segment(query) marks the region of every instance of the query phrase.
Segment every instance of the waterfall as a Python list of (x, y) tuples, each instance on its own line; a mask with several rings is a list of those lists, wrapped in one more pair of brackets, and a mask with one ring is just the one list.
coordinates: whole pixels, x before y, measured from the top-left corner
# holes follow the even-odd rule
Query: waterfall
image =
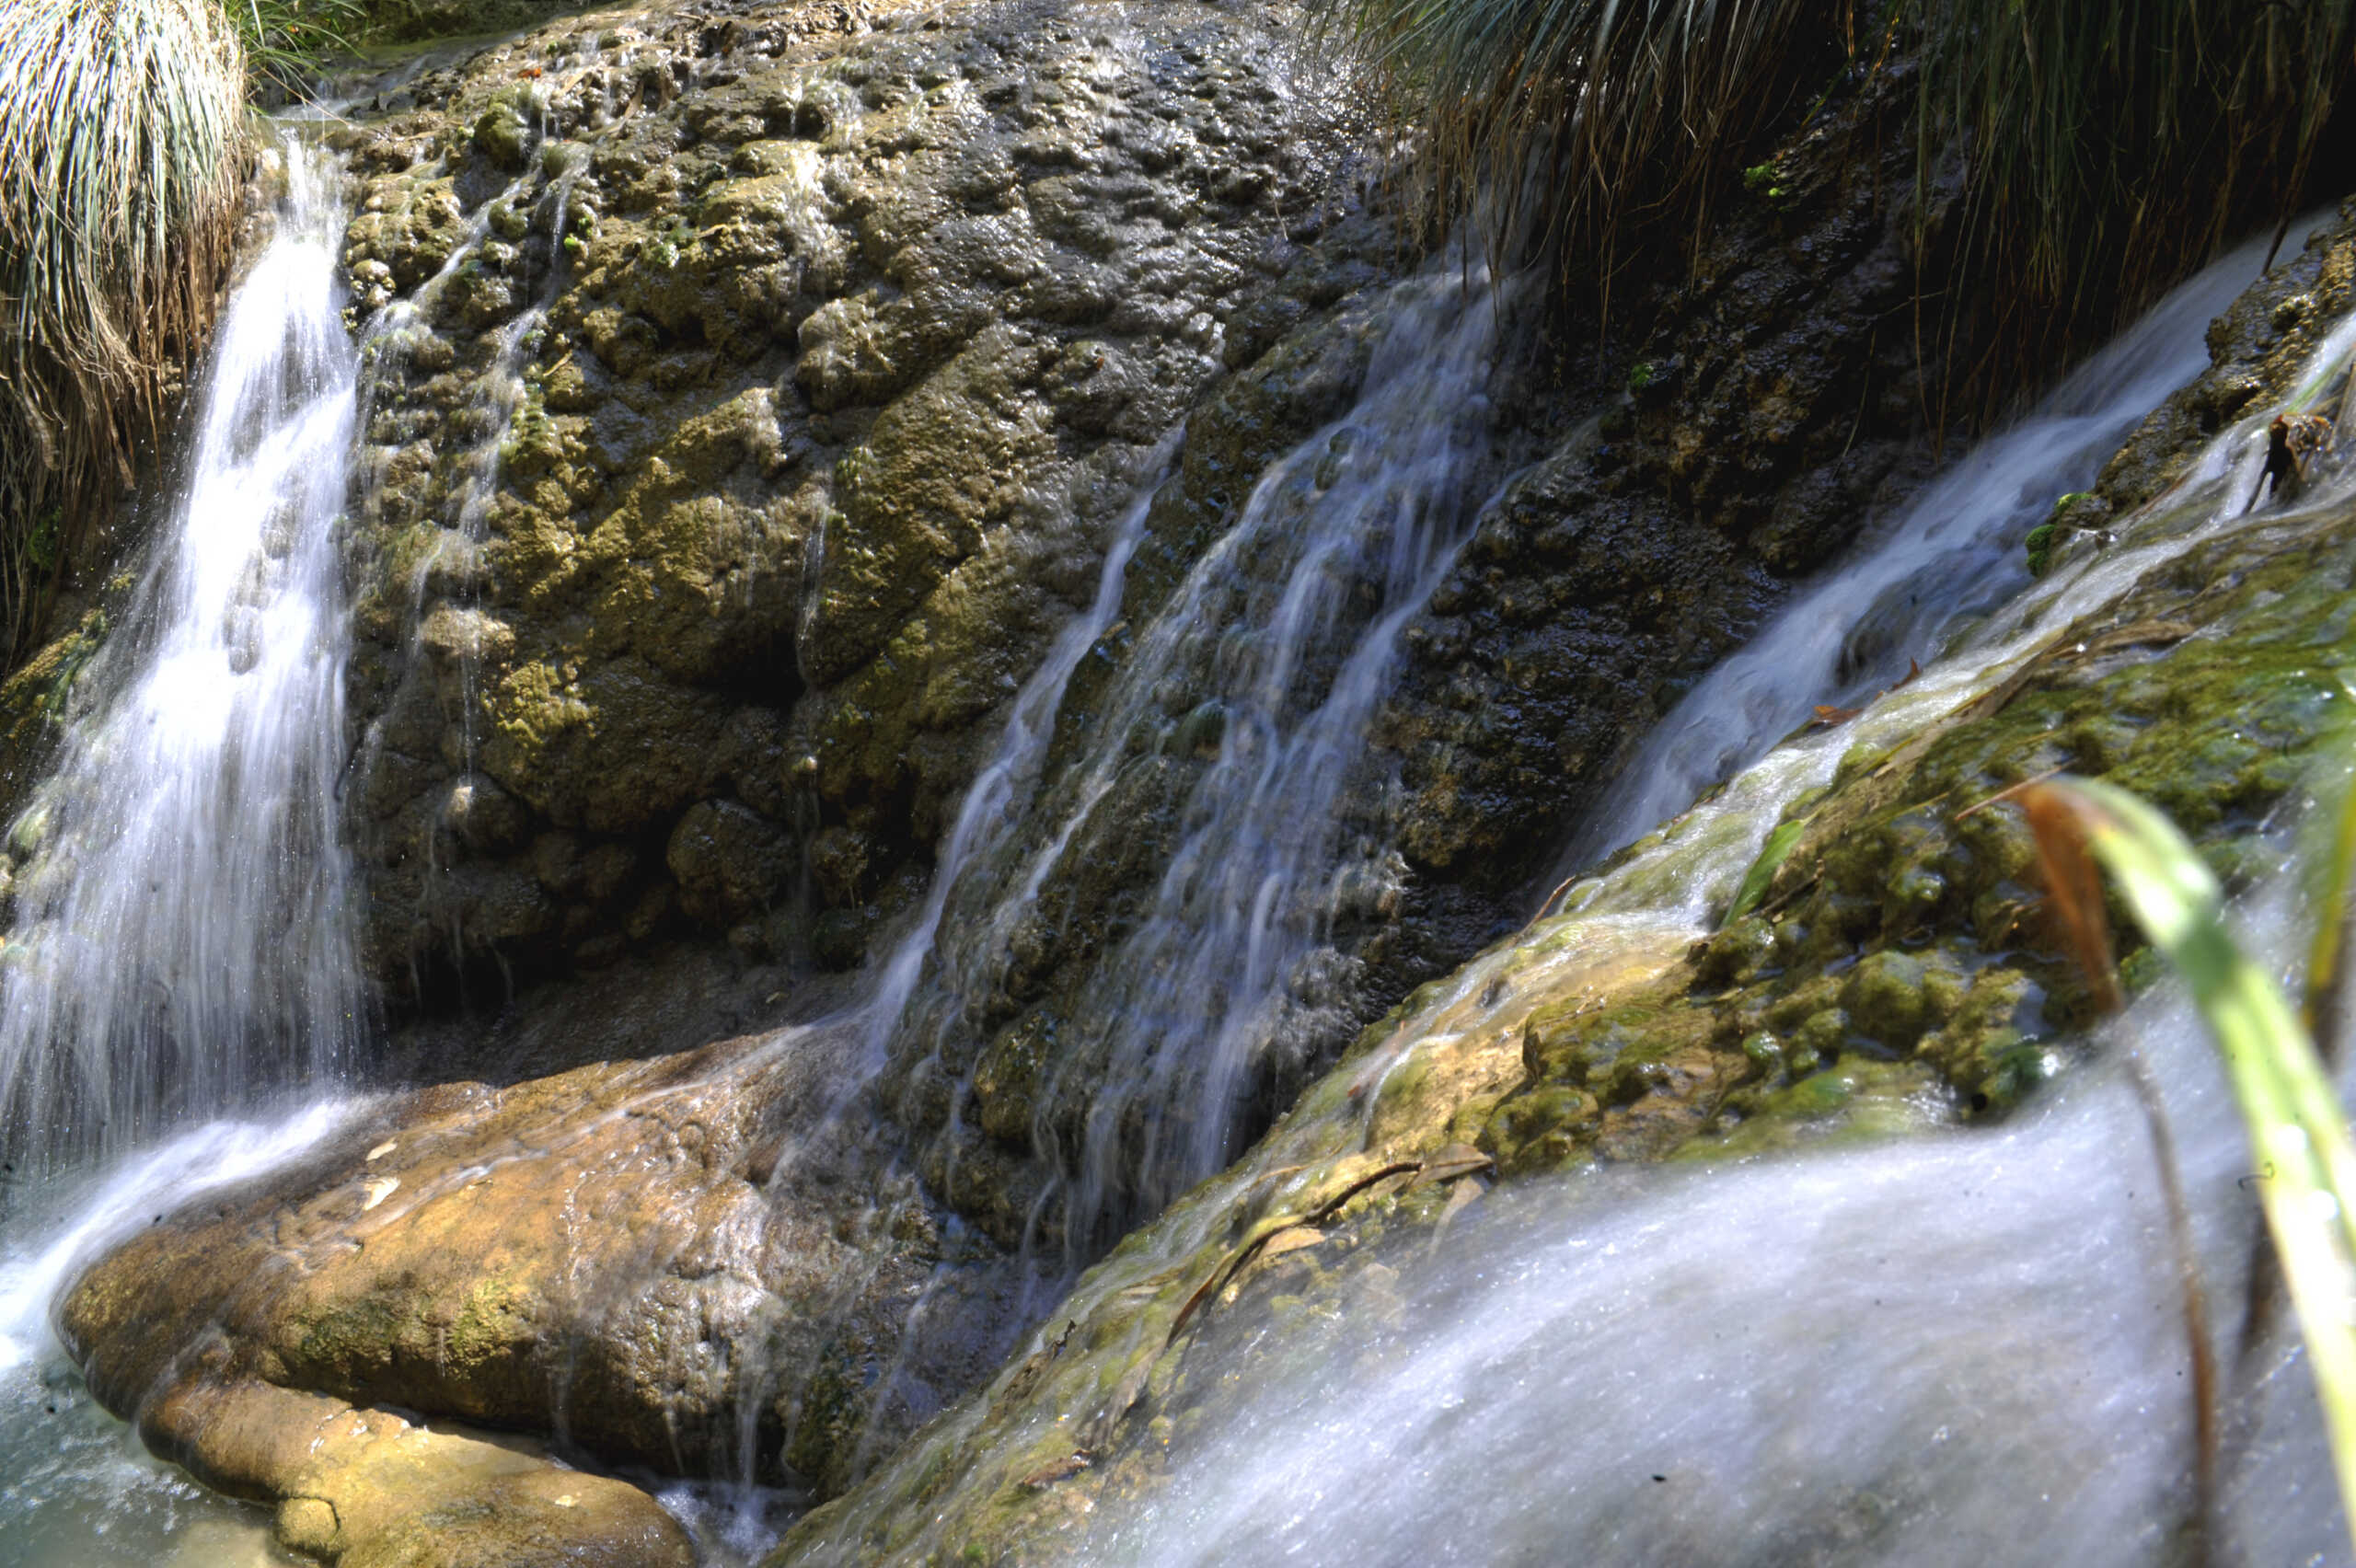
[(1014, 698), (995, 750), (964, 794), (923, 908), (879, 968), (870, 1018), (867, 1059), (870, 1072), (880, 1070), (889, 1036), (918, 988), (925, 964), (934, 952), (949, 895), (968, 866), (1002, 851), (1037, 783), (1045, 753), (1054, 737), (1057, 715), (1079, 665), (1107, 630), (1120, 609), (1127, 566), (1141, 541), (1157, 485), (1166, 477), (1175, 433), (1148, 465), (1148, 476), (1116, 527), (1106, 551), (1090, 610), (1067, 624)]
[[(1328, 946), (1337, 918), (1395, 895), (1403, 870), (1379, 836), (1351, 829), (1345, 790), (1382, 791), (1366, 771), (1369, 723), (1390, 684), (1399, 634), (1449, 569), (1493, 488), (1489, 395), (1505, 295), (1454, 253), (1383, 300), (1380, 329), (1356, 406), (1272, 462), (1184, 579), (1129, 637), (1130, 652), (1108, 692), (1094, 701), (1095, 727), (1043, 795), (1032, 841), (974, 861), (973, 886), (935, 889), (960, 916), (942, 935), (930, 1008), (918, 1004), (906, 1030), (930, 1063), (1000, 981), (1053, 880), (1133, 831), (1124, 790), (1144, 770), (1202, 764), (1176, 805), (1171, 853), (1133, 922), (1094, 962), (1067, 1023), (1031, 1137), (1060, 1165), (1066, 1262), (1078, 1263), (1235, 1155), (1254, 1075), (1293, 1036), (1349, 1017), (1345, 964)], [(1087, 1101), (1077, 1128), (1060, 1107)]]
[(2261, 237), (2241, 247), (2174, 291), (2128, 331), (2062, 380), (2026, 419), (1982, 443), (1926, 486), (1843, 563), (1798, 594), (1742, 649), (1706, 675), (1656, 728), (1581, 828), (1555, 882), (1653, 829), (1807, 721), (1815, 706), (1854, 707), (1906, 674), (1911, 660), (1928, 667), (1949, 639), (2028, 586), (2023, 541), (2062, 495), (2089, 488), (2104, 462), (2152, 409), (2205, 368), (2205, 329), (2260, 272), (2268, 246)]
[(234, 293), (205, 373), (186, 471), (114, 635), (74, 689), (54, 768), (9, 830), (16, 918), (0, 971), (0, 1107), (6, 1111), (6, 1147), (49, 1163), (124, 1147), (171, 1124), (332, 1074), (351, 1046), (360, 1004), (337, 801), (345, 759), (345, 643), (335, 530), (351, 478), (356, 357), (341, 319), (336, 267), (344, 214), (335, 166), (290, 140), (279, 148), (287, 184), (274, 235)]
[[(2103, 1031), (2106, 1055), (1995, 1126), (1924, 1128), (1863, 1146), (1833, 1139), (1785, 1156), (1599, 1170), (1501, 1186), (1449, 1222), (1369, 1228), (1300, 1295), (1264, 1297), (1201, 1332), (1170, 1386), (1175, 1428), (1146, 1484), (1095, 1493), (1093, 1513), (1069, 1512), (1052, 1550), (1067, 1560), (1106, 1564), (1538, 1562), (1783, 1564), (2165, 1563), (2186, 1562), (2193, 1440), (2181, 1275), (2140, 1095), (2119, 1057), (2139, 1054), (2161, 1086), (2215, 1331), (2229, 1345), (2259, 1218), (2248, 1138), (2204, 1027), (2177, 986), (2157, 985)], [(2073, 551), (2046, 580), (1948, 628), (1946, 649), (1847, 724), (1778, 745), (1658, 836), (1573, 890), (1568, 910), (1419, 995), (1392, 1040), (1349, 1069), (1350, 1090), (1306, 1101), (1274, 1147), (1089, 1277), (1056, 1316), (1109, 1334), (1100, 1311), (1222, 1235), (1276, 1161), (1348, 1143), (1390, 1077), (1507, 992), (1558, 997), (1615, 951), (1684, 951), (1723, 908), (1771, 825), (1853, 748), (1885, 751), (2004, 679), (2057, 638), (2208, 541), (2347, 508), (2356, 476), (2343, 467), (2255, 516), (2271, 406), (2251, 408), (2098, 550)], [(2230, 1378), (2216, 1562), (2344, 1562), (2347, 1530), (2296, 1324), (2283, 1311)], [(2269, 972), (2297, 967), (2311, 912), (2288, 831), (2261, 846), (2257, 889), (2235, 910), (2244, 940)], [(1821, 585), (1822, 606), (1882, 599), (1923, 536), (1900, 527)], [(2014, 432), (1963, 465), (2017, 520), (2020, 490), (2051, 471)], [(2356, 352), (2355, 317), (2322, 334), (2294, 382), (2293, 409), (2330, 386)], [(2177, 298), (2121, 347), (2190, 357), (2207, 317)], [(849, 1511), (803, 1560), (826, 1561), (873, 1520)], [(1045, 1406), (1001, 1442), (1068, 1432), (1069, 1411)], [(1980, 591), (1933, 577), (1953, 616)], [(972, 1432), (945, 1423), (924, 1463)], [(1779, 622), (1761, 646), (1791, 647)]]

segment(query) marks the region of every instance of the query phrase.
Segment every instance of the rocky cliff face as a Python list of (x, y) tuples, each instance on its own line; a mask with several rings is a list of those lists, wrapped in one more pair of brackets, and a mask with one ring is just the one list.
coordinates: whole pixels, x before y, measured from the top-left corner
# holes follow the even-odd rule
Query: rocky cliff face
[(390, 308), (369, 432), (375, 472), (362, 499), (359, 609), (372, 951), (388, 986), (434, 992), (451, 971), (536, 974), (598, 964), (659, 938), (708, 931), (754, 961), (856, 964), (879, 919), (911, 896), (995, 713), (1094, 575), (1092, 557), (1153, 444), (1233, 364), (1249, 363), (1277, 325), (1364, 281), (1380, 237), (1356, 212), (1346, 107), (1291, 60), (1276, 13), (1156, 8), (1148, 33), (1116, 13), (1041, 6), (868, 14), (783, 6), (729, 14), (564, 23), (379, 96), (388, 111), (346, 133), (359, 186), (349, 254), (355, 318)]
[[(1570, 903), (1412, 996), (1364, 1035), (1247, 1156), (1130, 1237), (1045, 1319), (1021, 1355), (859, 1488), (803, 1519), (768, 1562), (1085, 1562), (1136, 1548), (1135, 1523), (1161, 1505), (1187, 1517), (1172, 1481), (1202, 1445), (1274, 1416), (1253, 1401), (1306, 1366), (1362, 1366), (1370, 1381), (1391, 1372), (1418, 1288), (1449, 1265), (1439, 1238), (1499, 1183), (1599, 1180), (1611, 1166), (1669, 1159), (1726, 1163), (1799, 1147), (1859, 1144), (1998, 1115), (2085, 1061), (2091, 1012), (2085, 985), (2046, 923), (2028, 827), (1998, 792), (2060, 769), (2111, 779), (2163, 805), (2234, 887), (2280, 861), (2279, 814), (2340, 743), (2331, 674), (2351, 653), (2347, 604), (2356, 579), (2356, 513), (2344, 494), (2248, 496), (2269, 412), (2340, 397), (2348, 366), (2318, 360), (2322, 329), (2356, 305), (2356, 212), (2250, 290), (2211, 330), (2212, 368), (2150, 415), (2078, 503), (2107, 525), (2078, 532), (2062, 595), (2035, 601), (2005, 657), (1934, 676), (1767, 758), (1759, 791), (1796, 832), (1750, 869), (1762, 895), (1756, 913), (1698, 933), (1684, 906), (1698, 888), (1714, 924), (1747, 876), (1714, 842), (1729, 818), (1701, 809), (1588, 874)], [(1858, 1546), (1856, 1519), (1888, 1500), (1834, 1494), (1811, 1502), (1830, 1561)], [(2142, 948), (2121, 964), (2131, 989), (2158, 979), (2157, 955)], [(1595, 1366), (1598, 1381), (1646, 1370)]]
[[(1995, 816), (1942, 827), (1925, 803), (2044, 767), (2054, 723), (2130, 758), (2070, 655), (1919, 744), (1842, 769), (1761, 915), (1711, 940), (1611, 942), (1558, 924), (1507, 943), (1576, 817), (1675, 694), (1932, 466), (1942, 367), (1901, 328), (1919, 265), (1902, 82), (1844, 88), (1701, 245), (1692, 278), (1625, 299), (1612, 321), (1547, 323), (1503, 294), (1464, 408), (1455, 548), (1414, 600), (1391, 603), (1363, 561), (1325, 572), (1340, 609), (1273, 707), (1313, 709), (1377, 623), (1397, 646), (1343, 777), (1299, 949), (1260, 993), (1208, 1155), (1138, 1175), (1159, 1125), (1123, 1047), (1119, 965), (1153, 922), (1241, 710), (1226, 686), (1286, 594), (1281, 542), (1366, 453), (1345, 440), (1423, 259), (1364, 124), (1284, 5), (990, 4), (749, 5), (580, 16), (375, 82), (334, 139), (352, 169), (351, 317), (369, 336), (365, 478), (352, 508), (355, 846), (368, 881), (364, 941), (390, 1034), (375, 1070), (401, 1085), (299, 1167), (159, 1224), (93, 1268), (64, 1318), (100, 1397), (217, 1485), (277, 1501), (289, 1544), (355, 1564), (398, 1544), (364, 1498), (324, 1534), (300, 1446), (228, 1440), (283, 1422), (342, 1423), (337, 1486), (387, 1471), (367, 1424), (387, 1407), (551, 1435), (600, 1462), (780, 1483), (801, 1504), (860, 1489), (803, 1528), (781, 1561), (967, 1546), (1029, 1559), (1108, 1481), (1146, 1485), (1204, 1303), (1291, 1286), (1358, 1288), (1334, 1259), (1461, 1206), (1487, 1176), (1670, 1153), (1705, 1132), (1771, 1142), (1860, 1106), (1998, 1111), (2029, 1088), (2071, 996), (2050, 954), (2005, 958), (2026, 895), (2019, 833)], [(2344, 250), (2321, 248), (2288, 286), (2246, 307), (2218, 340), (2219, 366), (2115, 464), (2100, 504), (2124, 516), (2197, 438), (2275, 386), (2346, 285)], [(1076, 656), (1027, 793), (1007, 804), (991, 852), (948, 867), (953, 826), (1026, 682), (1098, 591), (1117, 536), (1134, 548), (1107, 626)], [(2230, 840), (2289, 778), (2255, 750), (2186, 785)], [(1067, 1275), (1299, 1106), (1248, 1159), (1131, 1239), (978, 1394)], [(2265, 594), (2182, 604), (2155, 578), (2127, 622), (2235, 626)], [(419, 1460), (453, 1499), (538, 1493), (456, 1448)], [(887, 964), (946, 871), (938, 940), (896, 994)], [(646, 1511), (611, 1497), (583, 1539), (639, 1540)], [(1151, 632), (1176, 602), (1204, 634), (1158, 664)], [(33, 713), (77, 643), (18, 676), (17, 710)], [(2142, 674), (2154, 715), (2210, 709)], [(2281, 674), (2262, 659), (2216, 671), (2228, 694)], [(1274, 525), (1237, 545), (1239, 517), (1277, 490)], [(1106, 1149), (1115, 1190), (1074, 1207)]]

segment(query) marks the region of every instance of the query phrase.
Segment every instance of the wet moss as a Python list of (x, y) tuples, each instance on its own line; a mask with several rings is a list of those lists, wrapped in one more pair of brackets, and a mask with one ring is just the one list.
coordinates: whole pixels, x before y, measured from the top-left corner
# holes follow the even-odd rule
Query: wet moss
[(2009, 784), (2061, 767), (2112, 779), (2154, 801), (2184, 825), (2229, 881), (2264, 863), (2261, 822), (2299, 784), (2336, 701), (2334, 671), (2356, 657), (2356, 618), (2347, 608), (2356, 572), (2356, 519), (2341, 518), (2290, 536), (2257, 527), (2200, 549), (2147, 582), (2116, 620), (2129, 632), (2072, 631), (2002, 698), (1969, 701), (1888, 755), (1849, 757), (1768, 885), (1757, 912), (1732, 922), (1697, 948), (1683, 979), (1638, 1001), (1565, 1003), (1533, 1013), (1524, 1039), (1525, 1080), (1491, 1112), (1482, 1139), (1509, 1175), (1654, 1147), (1724, 1108), (1742, 1118), (1748, 1147), (1777, 1140), (1760, 1122), (1814, 1115), (1812, 1078), (1900, 1067), (1918, 1089), (1929, 1072), (1963, 1115), (2003, 1114), (2069, 1062), (2062, 1042), (2090, 1018), (2086, 985), (2054, 946), (2042, 917), (2033, 839), (2011, 807), (1971, 810)]

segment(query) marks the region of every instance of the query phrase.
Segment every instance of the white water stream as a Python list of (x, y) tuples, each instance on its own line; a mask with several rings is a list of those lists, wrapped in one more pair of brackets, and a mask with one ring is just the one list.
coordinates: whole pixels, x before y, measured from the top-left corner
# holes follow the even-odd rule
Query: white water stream
[(66, 696), (64, 737), (53, 770), (13, 826), (15, 919), (0, 958), (0, 1147), (21, 1170), (126, 1149), (178, 1125), (332, 1075), (352, 1043), (360, 1007), (337, 798), (345, 763), (345, 624), (335, 535), (352, 472), (356, 354), (341, 318), (337, 272), (344, 209), (336, 169), (290, 141), (279, 149), (288, 186), (274, 236), (235, 292), (212, 350), (187, 472), (157, 532), (125, 619)]
[[(0, 974), (0, 1562), (50, 1568), (218, 1568), (277, 1562), (264, 1519), (144, 1455), (122, 1425), (96, 1407), (49, 1328), (54, 1296), (105, 1244), (209, 1188), (244, 1179), (308, 1147), (340, 1116), (321, 1096), (357, 1040), (361, 1005), (338, 816), (343, 766), (345, 625), (336, 534), (352, 470), (356, 353), (341, 319), (338, 269), (345, 205), (336, 166), (290, 137), (270, 154), (286, 182), (272, 236), (234, 291), (207, 363), (186, 470), (158, 524), (122, 622), (65, 695), (58, 760), (13, 829), (16, 914)], [(213, 1121), (306, 1097), (313, 1103), (265, 1121)]]
[(2207, 366), (2204, 329), (2260, 273), (2267, 240), (2260, 237), (2240, 247), (2174, 291), (2138, 323), (2046, 394), (2031, 414), (1978, 446), (1927, 485), (1837, 568), (1794, 597), (1747, 645), (1707, 674), (1657, 726), (1580, 830), (1562, 872), (1576, 871), (1653, 829), (1807, 720), (1816, 705), (1855, 707), (1907, 673), (1910, 659), (1928, 667), (1959, 627), (1995, 609), (2029, 584), (2023, 541), (2062, 494), (2087, 489), (2121, 441), (2153, 409)]
[[(937, 984), (905, 1026), (935, 1055), (1012, 963), (1051, 877), (1148, 824), (1098, 820), (1123, 812), (1123, 787), (1171, 756), (1206, 760), (1176, 807), (1171, 854), (1134, 922), (1092, 966), (1049, 1069), (1094, 1084), (1078, 1136), (1057, 1121), (1059, 1085), (1048, 1083), (1032, 1136), (1060, 1163), (1064, 1265), (1086, 1263), (1132, 1224), (1229, 1161), (1258, 1058), (1310, 1013), (1345, 1010), (1326, 945), (1337, 914), (1393, 889), (1398, 873), (1385, 847), (1346, 832), (1345, 790), (1362, 786), (1369, 722), (1392, 679), (1399, 631), (1420, 610), (1470, 531), (1492, 486), (1489, 393), (1504, 304), (1480, 271), (1452, 258), (1391, 291), (1356, 406), (1271, 464), (1184, 580), (1138, 630), (1087, 743), (1044, 799), (1035, 841), (945, 865), (934, 904), (954, 896), (969, 918), (939, 943)], [(976, 886), (953, 885), (969, 864)]]

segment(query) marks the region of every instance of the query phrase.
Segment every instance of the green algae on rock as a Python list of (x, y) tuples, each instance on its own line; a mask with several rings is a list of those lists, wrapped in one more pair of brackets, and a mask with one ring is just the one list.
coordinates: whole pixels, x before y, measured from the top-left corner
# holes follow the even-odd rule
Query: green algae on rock
[[(1804, 738), (1755, 771), (1766, 779), (1743, 833), (1725, 832), (1742, 802), (1700, 807), (1571, 893), (1568, 912), (1544, 920), (1419, 991), (1369, 1032), (1250, 1155), (1128, 1239), (1085, 1278), (1036, 1337), (1029, 1358), (923, 1434), (880, 1474), (805, 1518), (769, 1560), (772, 1564), (964, 1560), (1026, 1563), (1086, 1560), (1100, 1504), (1151, 1493), (1187, 1439), (1190, 1412), (1253, 1385), (1253, 1359), (1313, 1354), (1336, 1299), (1371, 1297), (1380, 1304), (1396, 1271), (1366, 1247), (1402, 1227), (1427, 1231), (1472, 1198), (1478, 1167), (1452, 1182), (1468, 1195), (1439, 1200), (1427, 1170), (1472, 1140), (1496, 1156), (1500, 1175), (1586, 1170), (1628, 1159), (1727, 1160), (2001, 1113), (2085, 1050), (2086, 998), (2038, 918), (2027, 828), (1989, 798), (2061, 764), (2169, 798), (2208, 852), (2229, 867), (2248, 864), (2274, 808), (2294, 793), (2340, 699), (2334, 675), (2356, 652), (2347, 607), (2356, 591), (2356, 502), (2322, 504), (2235, 519), (2229, 473), (2122, 519), (2116, 559), (2088, 571), (2085, 559), (2036, 594), (2025, 620), (1994, 659), (1962, 670), (1934, 669), (1854, 721), (1858, 735)], [(1681, 894), (1698, 878), (1729, 901), (1773, 818), (1806, 825), (1775, 870), (1758, 911), (1704, 937)], [(1190, 1378), (1190, 1336), (1215, 1333), (1222, 1303), (1237, 1313), (1238, 1335)], [(2344, 225), (2306, 259), (2333, 269), (2356, 250)], [(2322, 340), (2311, 340), (2269, 385), (2286, 394)], [(1271, 1257), (1274, 1235), (1315, 1230)]]
[[(954, 7), (927, 31), (881, 28), (868, 9), (769, 4), (710, 28), (662, 12), (561, 21), (376, 95), (383, 111), (337, 133), (363, 182), (345, 258), (355, 300), (373, 306), (416, 292), (416, 316), (380, 352), (370, 432), (375, 479), (354, 523), (362, 643), (355, 698), (373, 725), (374, 963), (385, 977), (497, 962), (536, 972), (601, 957), (631, 931), (739, 925), (746, 900), (678, 896), (658, 843), (691, 811), (745, 809), (790, 831), (856, 834), (876, 875), (846, 905), (828, 885), (803, 921), (839, 928), (923, 853), (973, 767), (977, 732), (1052, 629), (1145, 451), (1227, 366), (1221, 346), (1256, 331), (1263, 298), (1296, 296), (1336, 264), (1303, 244), (1339, 221), (1345, 256), (1387, 245), (1334, 186), (1350, 156), (1348, 103), (1288, 84), (1282, 11), (1162, 8), (1148, 26), (1173, 68), (1144, 70), (1124, 17), (1019, 6)], [(638, 866), (600, 909), (484, 923), (450, 889), (472, 879), (529, 880), (515, 850), (432, 849), (447, 778), (471, 766), (527, 808), (529, 828), (629, 850)], [(407, 652), (446, 605), (479, 617), (482, 631), (422, 662)], [(503, 344), (539, 297), (546, 320), (507, 352)], [(787, 875), (757, 891), (763, 905), (802, 897)], [(502, 421), (500, 377), (521, 384)]]

